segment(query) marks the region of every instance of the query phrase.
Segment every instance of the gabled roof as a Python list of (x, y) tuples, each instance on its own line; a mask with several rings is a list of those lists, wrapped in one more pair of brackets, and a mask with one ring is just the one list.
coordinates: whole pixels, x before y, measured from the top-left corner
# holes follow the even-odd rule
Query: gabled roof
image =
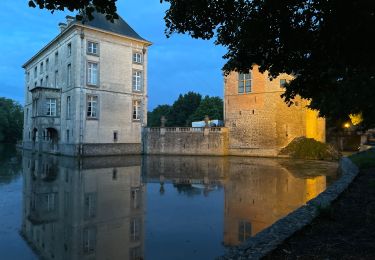
[(94, 18), (94, 19), (90, 21), (91, 20), (83, 21), (85, 22), (77, 21), (75, 22), (78, 23), (85, 25), (83, 26), (88, 26), (92, 27), (106, 31), (111, 32), (132, 38), (144, 41), (148, 41), (143, 38), (136, 32), (119, 16), (119, 19), (115, 19), (113, 23), (112, 22), (107, 20), (105, 16), (105, 14), (101, 14), (101, 13), (96, 12), (93, 14)]

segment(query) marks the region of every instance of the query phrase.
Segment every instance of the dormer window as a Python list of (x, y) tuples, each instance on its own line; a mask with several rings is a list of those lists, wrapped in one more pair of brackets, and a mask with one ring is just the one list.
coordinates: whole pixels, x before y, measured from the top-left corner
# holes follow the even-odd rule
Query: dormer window
[(143, 61), (143, 57), (142, 53), (138, 52), (134, 52), (133, 55), (133, 63), (136, 63), (141, 64)]
[(87, 53), (89, 54), (98, 55), (99, 50), (98, 46), (99, 48), (99, 44), (95, 42), (88, 41), (87, 46)]

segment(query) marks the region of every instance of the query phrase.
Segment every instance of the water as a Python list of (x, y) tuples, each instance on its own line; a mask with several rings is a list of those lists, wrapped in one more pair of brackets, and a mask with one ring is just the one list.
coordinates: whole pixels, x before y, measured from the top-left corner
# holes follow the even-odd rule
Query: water
[(336, 178), (337, 164), (324, 162), (234, 157), (138, 156), (89, 158), (78, 160), (73, 158), (48, 155), (36, 156), (24, 151), (22, 156), (10, 148), (2, 147), (0, 163), (0, 245), (1, 259), (57, 259), (212, 259), (225, 253), (229, 246), (236, 245), (259, 232), (321, 192)]

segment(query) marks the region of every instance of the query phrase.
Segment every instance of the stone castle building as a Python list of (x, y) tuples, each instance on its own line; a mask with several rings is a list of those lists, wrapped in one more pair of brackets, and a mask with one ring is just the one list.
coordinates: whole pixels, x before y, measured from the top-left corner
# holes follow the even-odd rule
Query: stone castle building
[(61, 31), (57, 36), (23, 65), (26, 77), (25, 90), (25, 108), (23, 142), (23, 148), (36, 151), (55, 153), (74, 156), (79, 155), (99, 155), (137, 153), (141, 153), (141, 129), (147, 122), (147, 50), (151, 43), (140, 36), (121, 18), (112, 23), (106, 20), (104, 15), (95, 14), (95, 19), (91, 21), (80, 22), (67, 15), (67, 22), (59, 24)]
[(238, 155), (273, 156), (277, 155), (278, 151), (290, 143), (294, 138), (303, 136), (325, 142), (325, 120), (318, 117), (317, 111), (307, 109), (308, 101), (298, 98), (295, 99), (294, 105), (288, 107), (280, 96), (283, 92), (282, 86), (293, 77), (284, 73), (274, 80), (269, 80), (267, 74), (258, 72), (258, 66), (254, 66), (254, 68), (246, 74), (234, 72), (230, 73), (225, 79), (224, 96), (224, 115), (225, 125), (228, 129), (229, 133), (229, 142), (228, 146), (229, 154)]

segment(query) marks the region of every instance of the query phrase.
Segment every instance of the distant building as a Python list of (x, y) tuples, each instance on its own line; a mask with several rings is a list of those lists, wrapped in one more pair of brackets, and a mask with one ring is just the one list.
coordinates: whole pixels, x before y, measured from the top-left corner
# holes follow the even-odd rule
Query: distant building
[(296, 137), (304, 136), (325, 142), (325, 119), (319, 118), (317, 112), (306, 108), (309, 102), (298, 97), (295, 100), (295, 104), (289, 107), (280, 96), (284, 91), (282, 86), (293, 77), (284, 73), (273, 80), (269, 80), (267, 74), (263, 74), (258, 71), (258, 66), (254, 66), (253, 70), (246, 74), (234, 72), (230, 73), (225, 79), (224, 102), (224, 115), (225, 125), (229, 130), (229, 154), (237, 155), (275, 156), (280, 149), (285, 146)]
[(23, 65), (26, 77), (25, 90), (25, 111), (23, 141), (23, 148), (36, 151), (56, 153), (75, 156), (80, 155), (99, 155), (137, 153), (141, 153), (141, 129), (147, 122), (147, 50), (151, 43), (141, 37), (121, 18), (112, 23), (106, 20), (104, 15), (95, 13), (95, 19), (91, 21), (81, 22), (68, 15), (66, 23), (59, 23), (61, 31), (55, 38)]

